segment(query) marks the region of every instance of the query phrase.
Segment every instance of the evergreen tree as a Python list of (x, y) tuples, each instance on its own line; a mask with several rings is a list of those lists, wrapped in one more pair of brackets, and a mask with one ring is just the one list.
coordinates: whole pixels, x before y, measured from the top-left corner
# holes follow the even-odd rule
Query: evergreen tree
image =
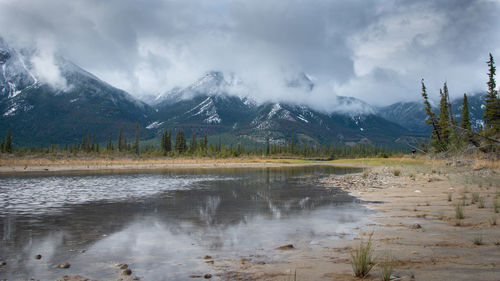
[(108, 151), (112, 151), (113, 149), (112, 140), (110, 135), (108, 138), (106, 150)]
[(426, 92), (426, 88), (424, 82), (423, 78), (421, 82), (422, 86), (422, 96), (424, 99), (424, 101), (426, 113), (428, 117), (425, 124), (432, 125), (432, 134), (431, 138), (432, 138), (431, 144), (435, 149), (439, 151), (442, 150), (442, 146), (440, 134), (439, 124), (439, 120), (435, 113), (433, 112), (429, 101), (428, 100), (428, 96)]
[(181, 154), (187, 151), (186, 139), (182, 130), (179, 130), (176, 137), (175, 146), (175, 150), (180, 154)]
[(488, 92), (485, 99), (486, 104), (484, 110), (483, 119), (485, 122), (485, 129), (493, 134), (500, 132), (500, 100), (498, 96), (498, 92), (496, 90), (496, 86), (495, 77), (496, 69), (494, 59), (490, 52), (489, 57), (489, 61), (487, 62), (489, 69), (488, 75), (489, 79), (488, 84)]
[(12, 139), (12, 134), (10, 129), (8, 129), (6, 138), (4, 146), (4, 151), (8, 153), (12, 153), (13, 152)]
[(160, 146), (161, 148), (161, 150), (165, 155), (166, 151), (166, 137), (167, 131), (164, 131), (162, 135)]
[(201, 150), (205, 153), (207, 152), (208, 144), (208, 139), (206, 133), (203, 138), (200, 142)]
[(462, 128), (470, 131), (472, 130), (471, 127), (469, 111), (468, 104), (467, 96), (464, 92), (464, 96), (462, 106), (461, 129)]
[(139, 124), (140, 123), (136, 122), (135, 140), (135, 142), (134, 147), (136, 155), (139, 155)]
[(270, 153), (270, 142), (269, 138), (266, 138), (266, 155), (269, 155)]
[[(442, 150), (446, 150), (450, 140), (450, 130), (448, 104), (446, 93), (441, 90), (440, 91), (440, 97), (441, 95), (440, 104), (440, 111), (439, 122), (440, 134), (442, 145)], [(446, 82), (445, 84), (445, 89), (446, 87)]]
[(171, 131), (169, 131), (166, 136), (165, 145), (165, 150), (167, 153), (171, 151), (172, 151), (171, 135), (172, 135)]
[(193, 134), (193, 135), (190, 142), (189, 152), (191, 153), (195, 153), (197, 149), (197, 141), (196, 134)]
[(122, 152), (124, 148), (123, 139), (123, 129), (121, 128), (119, 132), (118, 141), (118, 148), (119, 152)]

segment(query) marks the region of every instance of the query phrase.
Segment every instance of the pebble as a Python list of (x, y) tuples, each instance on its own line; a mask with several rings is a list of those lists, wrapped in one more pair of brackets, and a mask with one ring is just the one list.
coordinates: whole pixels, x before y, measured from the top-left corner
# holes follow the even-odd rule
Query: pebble
[(294, 244), (288, 244), (286, 245), (285, 245), (275, 248), (277, 250), (288, 250), (296, 248), (292, 245)]
[(63, 268), (65, 269), (70, 268), (71, 265), (68, 263), (60, 263), (62, 264), (58, 264), (57, 267), (58, 268)]
[(204, 277), (205, 279), (209, 279), (212, 278), (212, 275), (209, 273), (205, 274)]
[(0, 266), (5, 266), (7, 263), (4, 261), (0, 261)]
[(132, 271), (128, 268), (124, 270), (123, 269), (122, 275), (131, 275), (132, 273)]
[(420, 224), (416, 223), (412, 225), (411, 224), (410, 229), (421, 229), (422, 227)]
[(208, 255), (204, 256), (204, 259), (212, 259), (212, 257), (213, 256)]
[(39, 254), (35, 256), (35, 259), (40, 260), (42, 257), (43, 256)]

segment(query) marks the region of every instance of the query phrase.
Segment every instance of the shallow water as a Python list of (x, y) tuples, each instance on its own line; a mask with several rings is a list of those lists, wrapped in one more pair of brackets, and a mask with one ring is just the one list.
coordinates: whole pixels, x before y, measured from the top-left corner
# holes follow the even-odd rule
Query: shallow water
[[(316, 166), (310, 167), (168, 171), (131, 174), (85, 175), (62, 175), (0, 178), (0, 260), (6, 260), (8, 265), (0, 267), (0, 279), (7, 278), (13, 280), (35, 278), (41, 280), (53, 280), (66, 274), (79, 274), (99, 280), (115, 279), (119, 271), (115, 264), (121, 262), (129, 263), (133, 272), (144, 280), (187, 280), (191, 274), (214, 273), (213, 268), (205, 263), (203, 257), (208, 254), (217, 260), (255, 255), (262, 261), (270, 262), (282, 259), (283, 254), (273, 248), (290, 243), (300, 248), (310, 248), (325, 240), (337, 239), (334, 233), (352, 233), (353, 228), (365, 223), (368, 211), (357, 203), (355, 199), (342, 190), (325, 188), (318, 183), (318, 178), (332, 173), (341, 174), (353, 172), (353, 169)], [(58, 269), (53, 266), (64, 261), (72, 264), (70, 269)], [(38, 254), (43, 256), (40, 261), (33, 258)]]

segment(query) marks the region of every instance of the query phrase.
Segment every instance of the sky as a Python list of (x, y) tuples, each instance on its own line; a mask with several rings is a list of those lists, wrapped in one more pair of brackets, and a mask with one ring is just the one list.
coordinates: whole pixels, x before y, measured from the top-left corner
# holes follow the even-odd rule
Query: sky
[[(488, 52), (500, 60), (500, 0), (415, 1), (411, 0), (216, 0), (209, 1), (195, 0), (0, 0), (0, 35), (11, 44), (18, 46), (36, 45), (38, 52), (33, 62), (48, 82), (64, 86), (54, 65), (54, 55), (62, 55), (114, 86), (125, 90), (137, 97), (157, 95), (175, 87), (182, 87), (194, 82), (207, 71), (216, 70), (235, 75), (244, 81), (252, 95), (263, 100), (285, 100), (308, 104), (324, 110), (334, 106), (336, 95), (357, 97), (373, 105), (384, 105), (399, 101), (420, 100), (420, 80), (424, 78), (431, 96), (436, 97), (445, 80), (453, 97), (486, 90)], [(315, 87), (312, 92), (292, 90), (286, 87), (286, 81), (306, 72), (314, 81)]]

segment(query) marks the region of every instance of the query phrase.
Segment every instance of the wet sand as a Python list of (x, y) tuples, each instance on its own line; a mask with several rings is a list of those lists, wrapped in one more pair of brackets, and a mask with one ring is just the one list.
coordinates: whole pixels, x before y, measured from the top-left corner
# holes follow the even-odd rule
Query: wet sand
[[(380, 265), (389, 259), (394, 268), (393, 273), (394, 280), (500, 280), (500, 229), (498, 225), (493, 225), (496, 217), (500, 225), (500, 214), (496, 213), (494, 207), (494, 200), (500, 200), (500, 170), (485, 169), (475, 170), (468, 167), (455, 168), (442, 165), (405, 165), (394, 167), (372, 167), (359, 174), (330, 177), (324, 180), (325, 189), (338, 186), (365, 201), (366, 206), (377, 211), (372, 217), (373, 223), (358, 229), (358, 235), (354, 240), (342, 233), (331, 233), (333, 239), (318, 245), (281, 251), (284, 262), (262, 263), (262, 258), (253, 256), (243, 257), (239, 260), (227, 260), (215, 261), (214, 266), (221, 272), (221, 277), (230, 280), (296, 280), (310, 280), (360, 280), (353, 276), (351, 264), (351, 251), (360, 244), (360, 238), (366, 239), (373, 233), (374, 254), (377, 264), (366, 280), (380, 280)], [(465, 218), (461, 220), (455, 218), (456, 205), (465, 202), (464, 210)], [(474, 196), (479, 196), (479, 200), (473, 203)], [(400, 171), (399, 176), (395, 176), (395, 169)], [(451, 192), (451, 202), (447, 198)]]

